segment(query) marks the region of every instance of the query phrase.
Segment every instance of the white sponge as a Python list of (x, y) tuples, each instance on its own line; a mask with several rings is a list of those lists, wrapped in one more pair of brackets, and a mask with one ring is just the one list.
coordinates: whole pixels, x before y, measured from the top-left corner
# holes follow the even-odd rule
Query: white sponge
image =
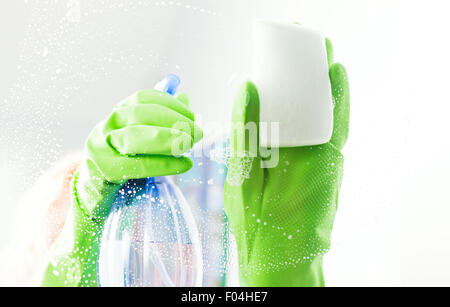
[(267, 123), (270, 128), (272, 123), (279, 123), (279, 138), (275, 137), (276, 131), (272, 130), (268, 137), (266, 129), (261, 129), (261, 147), (293, 147), (324, 144), (331, 139), (333, 128), (333, 105), (329, 73), (325, 38), (320, 33), (295, 24), (284, 24), (272, 22), (258, 21), (254, 27), (254, 60), (253, 79), (259, 91), (261, 102), (261, 122)]

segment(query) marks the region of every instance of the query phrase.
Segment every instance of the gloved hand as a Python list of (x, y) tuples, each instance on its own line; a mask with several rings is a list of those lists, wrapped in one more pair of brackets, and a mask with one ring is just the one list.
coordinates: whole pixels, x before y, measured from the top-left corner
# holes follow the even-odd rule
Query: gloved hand
[[(325, 145), (293, 148), (280, 148), (280, 159), (277, 167), (270, 169), (264, 169), (261, 164), (262, 160), (260, 151), (251, 162), (249, 178), (244, 180), (243, 185), (235, 186), (235, 179), (227, 180), (224, 193), (225, 209), (230, 222), (231, 229), (236, 239), (239, 257), (241, 286), (325, 286), (322, 268), (323, 255), (329, 250), (331, 233), (338, 204), (338, 199), (343, 173), (344, 158), (341, 152), (348, 138), (349, 124), (349, 88), (346, 70), (341, 64), (333, 64), (333, 51), (331, 43), (327, 40), (328, 58), (334, 103), (334, 131), (331, 141)], [(247, 82), (240, 91), (233, 109), (233, 123), (255, 123), (259, 126), (260, 109), (258, 91), (254, 84)], [(233, 129), (231, 137), (231, 158), (229, 168), (233, 176), (244, 169), (251, 151), (250, 142), (246, 139), (245, 144), (235, 145), (236, 135), (242, 132)]]
[[(183, 94), (175, 98), (168, 94), (155, 90), (145, 90), (139, 92), (120, 103), (106, 121), (100, 122), (89, 136), (86, 144), (84, 158), (73, 183), (73, 208), (62, 233), (53, 247), (51, 261), (46, 270), (42, 284), (46, 286), (97, 286), (97, 261), (100, 239), (104, 223), (119, 190), (128, 180), (180, 174), (192, 169), (192, 162), (189, 158), (178, 155), (191, 149), (193, 145), (202, 139), (204, 133), (195, 123), (194, 113), (189, 109), (189, 98)], [(176, 156), (172, 153), (174, 147), (177, 151)]]

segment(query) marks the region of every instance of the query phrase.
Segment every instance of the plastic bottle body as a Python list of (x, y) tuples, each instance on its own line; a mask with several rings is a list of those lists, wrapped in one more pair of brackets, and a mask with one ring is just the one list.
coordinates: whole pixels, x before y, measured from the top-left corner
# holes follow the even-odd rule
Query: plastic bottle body
[(193, 216), (188, 205), (179, 189), (167, 177), (155, 178), (129, 181), (120, 192), (114, 204), (111, 212), (106, 222), (102, 237), (98, 263), (99, 285), (105, 287), (196, 287), (202, 285), (202, 258), (200, 240)]

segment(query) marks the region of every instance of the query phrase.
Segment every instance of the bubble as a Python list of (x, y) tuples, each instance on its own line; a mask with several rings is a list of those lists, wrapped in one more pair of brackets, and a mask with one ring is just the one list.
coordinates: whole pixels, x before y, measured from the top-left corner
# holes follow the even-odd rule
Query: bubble
[(224, 165), (228, 168), (227, 179), (227, 183), (231, 186), (237, 187), (242, 185), (244, 183), (245, 179), (249, 179), (253, 164), (254, 159), (249, 152), (244, 152), (238, 155), (231, 150), (230, 146), (226, 146), (215, 150), (211, 152), (211, 160)]

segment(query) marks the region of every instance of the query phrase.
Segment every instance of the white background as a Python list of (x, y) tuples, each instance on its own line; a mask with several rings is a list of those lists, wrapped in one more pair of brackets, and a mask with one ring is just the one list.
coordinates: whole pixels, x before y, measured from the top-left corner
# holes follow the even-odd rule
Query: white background
[(88, 132), (99, 119), (103, 118), (117, 101), (142, 87), (150, 87), (168, 71), (179, 73), (184, 81), (184, 89), (191, 94), (194, 110), (205, 120), (227, 121), (234, 84), (248, 73), (250, 26), (255, 17), (298, 22), (321, 31), (333, 40), (337, 59), (347, 67), (350, 76), (352, 95), (352, 116), (351, 137), (345, 150), (346, 162), (345, 177), (333, 239), (334, 245), (326, 260), (326, 275), (329, 286), (450, 285), (450, 178), (450, 120), (450, 103), (447, 92), (450, 87), (449, 68), (449, 6), (446, 1), (328, 0), (254, 0), (141, 1), (95, 0), (84, 1), (4, 0), (0, 2), (0, 161), (0, 223), (0, 242), (4, 246), (12, 235), (9, 221), (20, 194), (50, 166), (66, 154), (80, 149)]

